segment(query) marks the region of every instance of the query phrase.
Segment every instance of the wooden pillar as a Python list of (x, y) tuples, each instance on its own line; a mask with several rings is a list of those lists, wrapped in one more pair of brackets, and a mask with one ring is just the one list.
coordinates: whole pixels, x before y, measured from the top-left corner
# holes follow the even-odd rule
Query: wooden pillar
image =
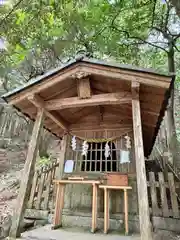
[(55, 206), (54, 225), (52, 228), (52, 229), (56, 229), (62, 226), (62, 213), (64, 205), (64, 196), (65, 188), (65, 184), (58, 184), (60, 183), (56, 184), (57, 186), (57, 193)]
[(104, 188), (104, 233), (107, 234), (109, 229), (109, 191), (111, 191), (107, 188)]
[(36, 159), (37, 154), (39, 145), (40, 137), (44, 114), (44, 110), (42, 109), (38, 109), (37, 115), (32, 134), (28, 149), (23, 175), (21, 179), (20, 189), (19, 192), (17, 200), (17, 205), (14, 211), (12, 221), (12, 225), (10, 231), (10, 236), (11, 238), (15, 238), (20, 236), (20, 226), (27, 204), (31, 186), (34, 174)]
[(124, 206), (125, 220), (125, 235), (128, 235), (129, 233), (128, 217), (128, 198), (127, 189), (124, 189)]
[[(69, 135), (64, 135), (62, 140), (61, 141), (60, 156), (58, 158), (59, 166), (56, 170), (54, 178), (59, 180), (62, 179), (64, 170), (64, 165), (66, 154), (67, 149), (68, 145), (67, 142), (68, 144)], [(57, 208), (56, 205), (57, 207), (56, 199), (57, 201), (58, 190), (58, 186), (59, 185), (55, 184), (53, 186), (53, 202), (52, 207), (53, 205), (52, 209), (53, 208), (55, 203), (55, 208)]]
[(93, 190), (92, 205), (92, 227), (91, 231), (93, 234), (96, 230), (97, 226), (97, 206), (98, 190), (98, 185), (94, 183), (93, 184)]
[(151, 225), (150, 221), (149, 206), (148, 200), (147, 185), (144, 154), (143, 143), (142, 132), (141, 117), (141, 113), (139, 97), (139, 83), (136, 82), (132, 82), (132, 103), (133, 125), (134, 136), (135, 152), (136, 163), (137, 183), (138, 194), (139, 214), (140, 226), (141, 236), (141, 240), (152, 240)]
[(69, 135), (64, 135), (62, 140), (61, 141), (61, 150), (59, 160), (59, 168), (56, 170), (58, 171), (57, 174), (57, 179), (61, 179), (63, 175), (64, 169), (65, 155), (66, 155), (67, 145), (69, 139)]

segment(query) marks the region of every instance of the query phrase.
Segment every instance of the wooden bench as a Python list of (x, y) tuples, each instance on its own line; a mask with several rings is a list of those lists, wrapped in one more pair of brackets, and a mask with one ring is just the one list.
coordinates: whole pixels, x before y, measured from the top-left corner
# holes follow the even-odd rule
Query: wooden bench
[(99, 185), (99, 189), (100, 188), (104, 190), (104, 233), (108, 234), (107, 233), (109, 228), (109, 191), (112, 190), (123, 190), (124, 192), (124, 203), (125, 221), (125, 233), (127, 236), (129, 232), (128, 221), (128, 197), (127, 190), (131, 190), (133, 188), (129, 186), (123, 186), (105, 185)]
[(57, 190), (55, 207), (55, 211), (53, 225), (53, 229), (55, 229), (62, 226), (62, 213), (64, 205), (64, 199), (65, 185), (68, 184), (91, 184), (93, 188), (92, 205), (92, 225), (91, 232), (95, 232), (97, 224), (97, 199), (98, 189), (98, 185), (101, 184), (101, 181), (95, 180), (85, 180), (81, 179), (83, 180), (54, 180), (54, 182), (57, 186)]

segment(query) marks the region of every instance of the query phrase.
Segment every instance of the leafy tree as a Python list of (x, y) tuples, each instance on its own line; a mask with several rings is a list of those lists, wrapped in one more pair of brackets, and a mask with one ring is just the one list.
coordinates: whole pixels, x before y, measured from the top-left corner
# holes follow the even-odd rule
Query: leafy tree
[[(28, 81), (32, 78), (42, 74), (49, 69), (61, 64), (69, 59), (78, 51), (82, 49), (99, 58), (114, 60), (124, 63), (130, 63), (147, 67), (151, 67), (174, 74), (176, 72), (175, 65), (179, 66), (180, 51), (179, 47), (180, 27), (179, 29), (180, 18), (177, 16), (178, 12), (178, 1), (146, 0), (86, 0), (82, 1), (66, 0), (43, 0), (39, 1), (35, 0), (17, 0), (4, 5), (0, 7), (0, 28), (1, 38), (5, 43), (5, 48), (1, 51), (0, 60), (0, 77), (2, 78), (4, 89), (8, 89)], [(176, 132), (174, 118), (174, 93), (172, 90), (172, 95), (168, 110), (169, 122), (171, 127), (172, 137), (172, 153), (177, 146)], [(176, 12), (175, 10), (172, 4), (176, 7)]]
[(175, 7), (177, 15), (180, 17), (180, 0), (170, 0), (171, 4)]
[[(178, 46), (180, 34), (179, 23), (179, 19), (176, 14), (171, 4), (167, 0), (163, 3), (159, 1), (141, 1), (141, 4), (136, 1), (134, 9), (132, 3), (127, 2), (128, 7), (124, 6), (125, 11), (118, 11), (112, 23), (112, 29), (122, 35), (121, 44), (124, 45), (124, 44), (129, 45), (141, 46), (141, 49), (145, 48), (146, 53), (151, 49), (158, 51), (163, 51), (165, 55), (167, 60), (168, 72), (174, 75), (176, 71), (175, 68), (175, 54), (178, 54), (180, 50), (179, 50)], [(169, 131), (171, 138), (171, 151), (176, 159), (180, 158), (177, 152), (178, 146), (179, 145), (177, 141), (174, 114), (174, 82), (172, 85), (172, 94), (167, 112), (168, 112)], [(125, 13), (126, 11), (129, 12), (130, 8), (133, 9), (130, 14)]]

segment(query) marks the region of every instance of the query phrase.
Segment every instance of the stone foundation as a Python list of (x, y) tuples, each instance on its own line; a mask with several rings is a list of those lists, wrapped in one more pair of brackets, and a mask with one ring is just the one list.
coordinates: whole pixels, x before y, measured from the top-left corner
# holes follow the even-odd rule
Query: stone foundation
[[(63, 226), (68, 227), (68, 226), (72, 227), (76, 227), (91, 228), (92, 219), (90, 213), (79, 212), (75, 211), (68, 211), (64, 210), (63, 212), (63, 216), (62, 221)], [(122, 214), (111, 214), (110, 217), (110, 230), (114, 230), (122, 232), (124, 232), (124, 215)], [(134, 233), (139, 233), (139, 217), (136, 215), (129, 215), (129, 232)], [(103, 213), (99, 213), (98, 215), (97, 224), (97, 228), (103, 230), (104, 226), (104, 220)], [(53, 218), (52, 214), (49, 219), (49, 223), (52, 223), (52, 216)]]

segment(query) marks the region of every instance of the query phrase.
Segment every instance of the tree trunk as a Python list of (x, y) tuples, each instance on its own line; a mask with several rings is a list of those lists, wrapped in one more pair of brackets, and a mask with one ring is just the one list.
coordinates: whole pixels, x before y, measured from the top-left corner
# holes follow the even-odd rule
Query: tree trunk
[(180, 19), (180, 0), (170, 0), (171, 4), (175, 7), (176, 11), (176, 12)]
[[(169, 150), (173, 158), (173, 162), (175, 163), (177, 167), (180, 167), (179, 154), (179, 146), (176, 134), (176, 130), (174, 114), (174, 91), (175, 85), (173, 81), (171, 88), (171, 95), (167, 109), (167, 113), (168, 131), (169, 138), (168, 140)], [(168, 61), (168, 65), (169, 71), (171, 74), (175, 74), (175, 64), (174, 57), (175, 59), (174, 49), (172, 43), (169, 43)]]

